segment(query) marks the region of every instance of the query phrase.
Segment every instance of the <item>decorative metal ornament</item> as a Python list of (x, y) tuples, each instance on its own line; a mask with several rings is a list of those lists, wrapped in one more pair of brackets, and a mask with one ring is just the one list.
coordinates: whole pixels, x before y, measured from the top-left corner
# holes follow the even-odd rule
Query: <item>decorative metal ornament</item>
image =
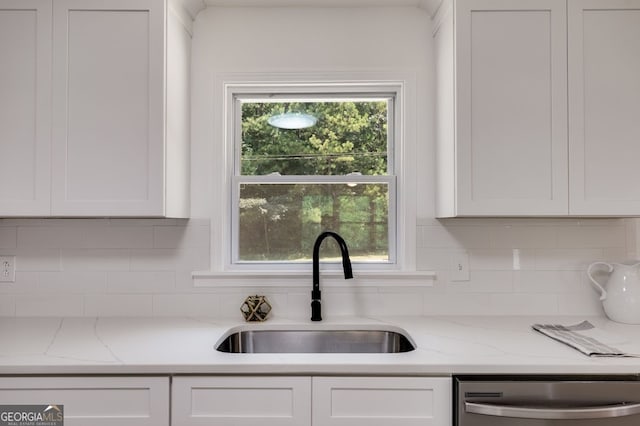
[(244, 318), (248, 322), (256, 321), (261, 322), (266, 320), (272, 308), (265, 296), (260, 296), (256, 295), (254, 296), (250, 296), (246, 298), (240, 309)]

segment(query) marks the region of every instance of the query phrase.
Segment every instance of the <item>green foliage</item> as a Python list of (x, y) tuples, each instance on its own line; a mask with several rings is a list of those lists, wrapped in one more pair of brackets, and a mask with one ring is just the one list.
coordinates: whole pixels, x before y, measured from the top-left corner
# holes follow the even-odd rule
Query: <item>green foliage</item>
[[(358, 102), (275, 103), (242, 103), (242, 151), (241, 162), (243, 175), (265, 175), (276, 172), (282, 175), (345, 175), (352, 172), (359, 172), (365, 175), (382, 175), (387, 173), (387, 103), (383, 101)], [(269, 117), (286, 112), (303, 112), (314, 115), (318, 119), (317, 124), (307, 129), (291, 130), (278, 129), (269, 125), (267, 121)]]
[[(357, 101), (353, 102), (274, 103), (242, 103), (242, 138), (241, 171), (242, 175), (267, 175), (273, 173), (284, 175), (345, 175), (356, 172), (366, 175), (387, 175), (387, 101)], [(257, 261), (310, 259), (313, 242), (320, 232), (330, 229), (339, 233), (345, 238), (352, 254), (356, 257), (386, 259), (388, 255), (388, 187), (382, 184), (360, 184), (353, 186), (342, 184), (285, 184), (271, 185), (246, 184), (240, 189), (240, 211), (239, 248), (241, 260)], [(268, 125), (267, 118), (285, 112), (302, 112), (314, 115), (318, 119), (317, 124), (307, 129), (285, 130)], [(323, 256), (337, 256), (339, 252), (329, 244), (323, 250)]]

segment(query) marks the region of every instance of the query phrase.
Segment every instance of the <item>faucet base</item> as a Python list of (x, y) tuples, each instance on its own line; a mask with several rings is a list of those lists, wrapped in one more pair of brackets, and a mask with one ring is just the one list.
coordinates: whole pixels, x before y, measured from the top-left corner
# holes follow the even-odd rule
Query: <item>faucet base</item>
[(321, 311), (321, 301), (318, 299), (313, 299), (311, 302), (311, 309), (312, 313), (311, 317), (311, 321), (320, 321), (322, 320)]

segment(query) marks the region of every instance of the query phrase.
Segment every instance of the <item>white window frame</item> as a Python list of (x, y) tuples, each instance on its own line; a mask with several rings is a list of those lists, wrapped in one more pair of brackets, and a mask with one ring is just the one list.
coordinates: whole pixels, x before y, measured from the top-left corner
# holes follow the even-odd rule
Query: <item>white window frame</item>
[[(287, 87), (285, 92), (256, 93), (246, 86), (239, 90), (235, 90), (231, 93), (233, 105), (232, 131), (233, 139), (228, 141), (234, 156), (231, 180), (231, 199), (230, 206), (231, 228), (230, 263), (232, 268), (237, 267), (265, 269), (280, 269), (284, 266), (293, 269), (305, 269), (305, 262), (269, 261), (244, 261), (239, 259), (239, 217), (238, 208), (240, 195), (239, 188), (242, 183), (257, 184), (326, 184), (337, 183), (386, 184), (389, 192), (388, 221), (388, 260), (365, 262), (351, 260), (355, 264), (382, 265), (396, 263), (397, 213), (395, 164), (394, 160), (395, 154), (395, 121), (399, 118), (396, 114), (395, 104), (397, 95), (396, 91), (387, 93), (373, 92), (369, 88), (353, 93), (342, 91), (338, 93), (320, 93), (315, 89), (313, 93), (303, 92), (298, 86)], [(293, 102), (298, 101), (311, 102), (353, 100), (383, 100), (388, 102), (387, 143), (387, 175), (366, 175), (360, 176), (338, 175), (325, 176), (317, 175), (272, 176), (268, 175), (241, 175), (242, 104), (243, 101), (266, 102), (272, 101), (281, 102)], [(252, 89), (262, 89), (261, 85)]]
[[(416, 211), (417, 171), (416, 159), (418, 151), (416, 136), (418, 123), (416, 115), (416, 79), (413, 73), (380, 71), (382, 72), (354, 72), (292, 73), (282, 72), (248, 73), (221, 73), (214, 76), (215, 89), (213, 95), (220, 102), (213, 105), (213, 122), (214, 134), (212, 158), (213, 197), (211, 203), (211, 265), (209, 271), (197, 271), (192, 274), (196, 286), (296, 286), (307, 287), (306, 276), (310, 272), (311, 264), (233, 264), (231, 247), (232, 229), (231, 225), (232, 189), (235, 156), (233, 140), (234, 124), (234, 93), (246, 93), (259, 94), (295, 92), (302, 93), (354, 93), (361, 92), (394, 94), (393, 161), (396, 188), (395, 247), (395, 262), (354, 264), (357, 285), (395, 285), (400, 282), (406, 285), (424, 285), (424, 278), (432, 279), (434, 275), (429, 271), (416, 271)], [(331, 279), (341, 274), (340, 265), (321, 262), (321, 271)], [(335, 285), (342, 285), (339, 279)]]

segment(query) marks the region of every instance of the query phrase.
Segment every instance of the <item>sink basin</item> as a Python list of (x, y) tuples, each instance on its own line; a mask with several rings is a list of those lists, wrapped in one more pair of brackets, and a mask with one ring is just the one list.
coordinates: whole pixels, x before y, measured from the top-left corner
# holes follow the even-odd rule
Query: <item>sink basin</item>
[(365, 329), (330, 330), (322, 329), (284, 329), (257, 329), (232, 332), (215, 347), (219, 352), (240, 353), (396, 353), (413, 351), (416, 347), (405, 334), (397, 331), (374, 329), (369, 330)]

